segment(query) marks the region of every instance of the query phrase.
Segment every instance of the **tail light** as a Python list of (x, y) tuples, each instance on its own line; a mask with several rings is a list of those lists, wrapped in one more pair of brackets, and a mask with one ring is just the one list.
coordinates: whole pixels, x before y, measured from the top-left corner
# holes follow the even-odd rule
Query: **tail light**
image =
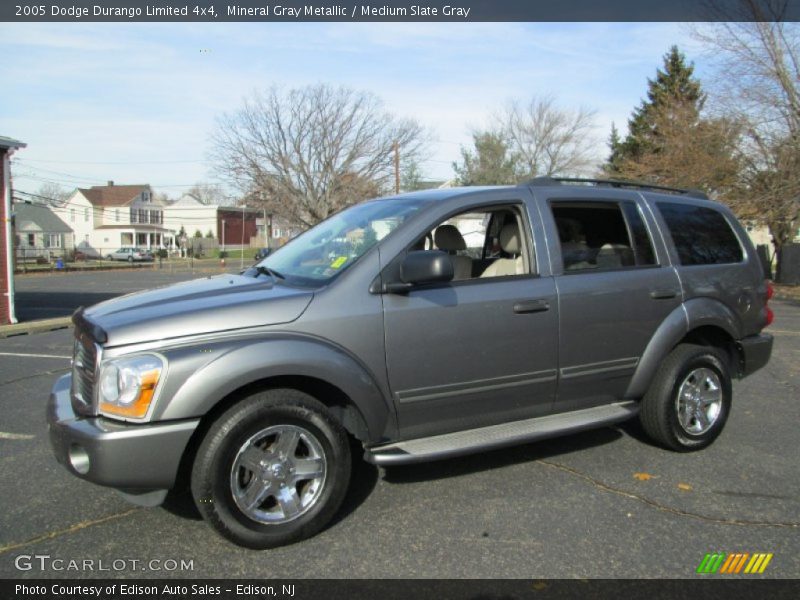
[(768, 280), (766, 283), (766, 293), (765, 300), (766, 318), (766, 322), (765, 327), (771, 325), (774, 320), (774, 312), (768, 305), (769, 300), (773, 298), (774, 294), (774, 288), (772, 282)]

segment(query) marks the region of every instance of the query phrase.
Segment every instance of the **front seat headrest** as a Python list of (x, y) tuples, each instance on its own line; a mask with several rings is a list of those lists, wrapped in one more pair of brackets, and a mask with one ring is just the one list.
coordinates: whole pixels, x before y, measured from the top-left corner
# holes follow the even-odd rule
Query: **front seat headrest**
[(511, 222), (504, 225), (500, 233), (499, 238), (500, 245), (503, 251), (509, 254), (515, 255), (520, 253), (521, 247), (518, 224), (515, 222)]
[(447, 252), (454, 252), (466, 249), (466, 243), (461, 233), (454, 225), (446, 224), (439, 226), (435, 232), (434, 239), (436, 247)]

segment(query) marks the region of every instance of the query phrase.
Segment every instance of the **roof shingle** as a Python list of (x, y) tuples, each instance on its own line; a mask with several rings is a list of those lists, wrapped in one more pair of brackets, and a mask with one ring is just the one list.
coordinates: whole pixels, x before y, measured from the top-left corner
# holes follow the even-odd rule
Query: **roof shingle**
[(91, 204), (95, 206), (124, 206), (129, 204), (143, 191), (149, 190), (149, 185), (143, 184), (136, 185), (93, 186), (90, 188), (77, 188)]

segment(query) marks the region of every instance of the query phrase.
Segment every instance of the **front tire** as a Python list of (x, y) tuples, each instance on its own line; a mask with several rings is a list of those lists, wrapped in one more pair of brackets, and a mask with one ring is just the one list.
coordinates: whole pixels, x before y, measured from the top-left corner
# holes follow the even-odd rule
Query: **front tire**
[(238, 545), (256, 549), (270, 548), (295, 542), (314, 535), (330, 521), (343, 501), (349, 484), (351, 465), (349, 441), (345, 432), (324, 405), (305, 393), (290, 389), (274, 389), (252, 395), (230, 408), (213, 423), (198, 450), (191, 475), (191, 490), (199, 511), (220, 534)]
[(642, 401), (640, 419), (645, 430), (652, 439), (661, 445), (675, 451), (685, 452), (697, 450), (707, 447), (720, 435), (730, 412), (732, 401), (732, 388), (728, 356), (718, 348), (689, 344), (680, 344), (673, 350), (662, 364)]

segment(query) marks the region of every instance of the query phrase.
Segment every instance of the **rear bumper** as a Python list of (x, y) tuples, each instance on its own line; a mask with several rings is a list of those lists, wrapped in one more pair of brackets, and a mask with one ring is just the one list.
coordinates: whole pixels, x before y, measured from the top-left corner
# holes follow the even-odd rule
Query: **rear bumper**
[(75, 476), (100, 485), (112, 487), (136, 495), (157, 490), (167, 490), (174, 486), (180, 462), (189, 440), (200, 421), (194, 420), (147, 424), (129, 424), (100, 417), (82, 417), (75, 414), (70, 401), (70, 375), (65, 375), (55, 383), (48, 402), (47, 417), (50, 441), (56, 459)]
[(738, 341), (737, 344), (739, 350), (741, 362), (740, 367), (740, 377), (745, 377), (753, 373), (766, 365), (771, 357), (773, 342), (773, 335), (763, 333), (758, 335), (749, 336)]

